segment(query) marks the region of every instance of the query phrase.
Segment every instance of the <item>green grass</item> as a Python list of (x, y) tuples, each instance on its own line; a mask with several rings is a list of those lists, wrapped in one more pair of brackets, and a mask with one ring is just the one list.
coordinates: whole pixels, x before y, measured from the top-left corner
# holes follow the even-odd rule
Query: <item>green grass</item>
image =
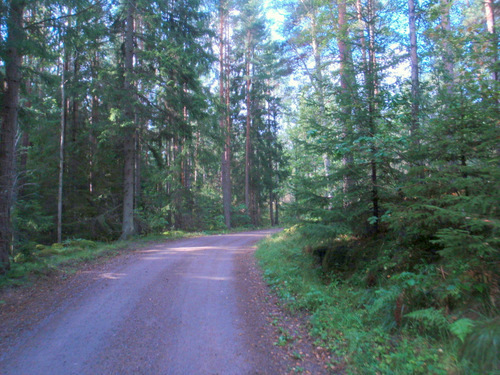
[(203, 235), (203, 233), (197, 232), (167, 231), (162, 233), (143, 236), (137, 236), (125, 241), (117, 241), (108, 243), (98, 242), (82, 239), (72, 239), (66, 240), (62, 243), (56, 243), (50, 246), (32, 243), (24, 245), (22, 249), (11, 259), (11, 268), (6, 274), (0, 276), (0, 288), (10, 286), (19, 286), (35, 282), (38, 278), (49, 277), (54, 273), (71, 274), (88, 263), (101, 261), (127, 251), (134, 250), (153, 242), (159, 242)]
[(235, 233), (250, 230), (265, 229), (263, 228), (239, 228), (198, 232), (187, 232), (179, 230), (171, 230), (160, 233), (133, 237), (127, 241), (97, 242), (84, 239), (70, 239), (49, 246), (33, 243), (24, 244), (11, 259), (11, 269), (4, 275), (0, 275), (0, 288), (11, 286), (20, 286), (35, 282), (39, 278), (49, 277), (56, 273), (70, 275), (87, 263), (98, 262), (125, 252), (139, 248), (149, 243), (208, 235)]
[[(435, 324), (443, 324), (439, 317), (439, 312), (431, 310), (413, 314), (413, 319), (407, 318), (405, 326), (397, 327), (394, 321), (394, 294), (389, 287), (385, 289), (364, 287), (359, 283), (330, 274), (325, 274), (318, 262), (307, 249), (317, 245), (319, 237), (312, 235), (304, 235), (294, 227), (261, 242), (256, 254), (267, 281), (290, 311), (306, 311), (310, 316), (310, 333), (318, 340), (318, 344), (328, 348), (345, 367), (348, 374), (492, 374), (496, 373), (494, 367), (480, 368), (471, 364), (468, 357), (461, 353), (462, 341), (446, 330), (448, 326), (439, 331), (429, 333), (412, 322), (418, 319), (435, 319)], [(462, 331), (467, 333), (471, 331), (470, 325), (464, 324)], [(487, 337), (490, 343), (500, 336), (482, 335)], [(469, 357), (477, 355), (478, 349), (466, 353)], [(453, 330), (461, 329), (460, 325), (451, 325)], [(353, 274), (352, 279), (359, 279), (359, 275)]]

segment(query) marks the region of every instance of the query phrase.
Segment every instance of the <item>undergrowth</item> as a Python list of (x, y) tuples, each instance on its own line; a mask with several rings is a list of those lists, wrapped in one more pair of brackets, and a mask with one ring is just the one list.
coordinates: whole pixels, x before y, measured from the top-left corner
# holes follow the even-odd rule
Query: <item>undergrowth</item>
[[(500, 322), (496, 309), (480, 298), (476, 284), (462, 276), (447, 274), (441, 263), (402, 268), (403, 261), (387, 255), (386, 244), (375, 241), (368, 245), (326, 227), (322, 229), (315, 225), (302, 225), (290, 228), (261, 243), (257, 251), (257, 255), (267, 281), (291, 311), (307, 311), (310, 315), (310, 330), (320, 344), (329, 349), (338, 362), (330, 364), (332, 368), (345, 368), (348, 374), (498, 374), (500, 370), (498, 351), (500, 344)], [(334, 254), (326, 262), (328, 249)]]
[(47, 277), (55, 273), (70, 274), (75, 272), (82, 264), (95, 261), (116, 255), (128, 249), (134, 249), (149, 242), (171, 240), (201, 235), (199, 232), (167, 231), (162, 233), (136, 237), (123, 241), (117, 241), (108, 243), (92, 241), (84, 239), (70, 239), (50, 245), (39, 244), (31, 242), (22, 245), (12, 257), (10, 270), (4, 275), (0, 275), (0, 287), (23, 285), (41, 277)]
[[(190, 232), (179, 230), (170, 230), (159, 233), (137, 236), (125, 241), (105, 242), (100, 242), (83, 239), (70, 239), (50, 245), (39, 244), (31, 242), (21, 245), (11, 257), (10, 270), (4, 275), (0, 275), (0, 288), (8, 286), (19, 286), (33, 281), (41, 277), (47, 277), (55, 273), (69, 274), (73, 273), (85, 263), (96, 261), (122, 253), (127, 250), (133, 250), (150, 242), (158, 242), (205, 235), (237, 232), (250, 229), (241, 227), (229, 230), (225, 229), (219, 230), (209, 230), (201, 232)], [(253, 227), (253, 230), (262, 229)]]

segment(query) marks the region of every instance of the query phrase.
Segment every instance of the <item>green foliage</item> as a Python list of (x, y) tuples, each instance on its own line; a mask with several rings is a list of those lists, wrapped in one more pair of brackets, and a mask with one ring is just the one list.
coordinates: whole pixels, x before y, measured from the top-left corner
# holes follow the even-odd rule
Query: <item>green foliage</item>
[(470, 319), (466, 318), (462, 318), (450, 324), (449, 327), (451, 333), (458, 337), (461, 342), (464, 343), (465, 339), (473, 330), (474, 326), (474, 322)]
[(421, 331), (425, 331), (430, 334), (434, 334), (441, 335), (446, 334), (450, 327), (450, 325), (443, 313), (443, 311), (436, 310), (435, 308), (429, 308), (427, 309), (417, 310), (407, 314), (404, 316), (412, 322), (418, 322), (417, 327), (421, 329)]
[(466, 336), (461, 352), (462, 358), (469, 362), (475, 367), (479, 368), (484, 374), (492, 374), (500, 372), (500, 317), (480, 322), (474, 325), (471, 333)]
[(150, 235), (132, 239), (128, 241), (119, 241), (111, 243), (98, 242), (82, 239), (72, 239), (66, 240), (62, 243), (56, 243), (49, 246), (38, 244), (32, 242), (24, 244), (13, 258), (10, 270), (4, 275), (0, 275), (0, 287), (12, 285), (21, 285), (35, 281), (39, 277), (44, 277), (53, 273), (64, 274), (70, 274), (87, 262), (97, 262), (103, 259), (119, 254), (118, 250), (121, 251), (132, 251), (152, 241), (163, 241), (183, 238), (191, 236), (200, 235), (199, 233), (188, 233), (180, 231), (166, 231), (161, 234)]
[[(365, 264), (359, 262), (356, 272), (325, 274), (318, 265), (318, 261), (308, 249), (333, 241), (325, 233), (335, 233), (335, 229), (319, 225), (316, 229), (312, 224), (294, 226), (285, 230), (260, 244), (256, 255), (263, 269), (266, 280), (291, 310), (306, 310), (311, 316), (311, 333), (337, 357), (342, 358), (348, 373), (357, 374), (379, 373), (388, 374), (407, 374), (490, 373), (497, 365), (495, 353), (498, 337), (498, 318), (491, 320), (465, 318), (464, 314), (470, 314), (469, 306), (457, 302), (470, 300), (470, 294), (460, 286), (463, 281), (449, 277), (443, 279), (443, 273), (433, 265), (422, 265), (412, 272), (386, 267), (375, 284), (371, 281), (373, 258), (368, 258)], [(379, 251), (378, 256), (392, 252)], [(486, 361), (486, 365), (480, 363), (477, 359)], [(356, 241), (343, 239), (344, 243)]]
[(94, 249), (99, 245), (94, 241), (83, 239), (68, 239), (63, 242), (63, 246), (66, 248), (71, 247), (76, 247), (85, 249), (86, 248), (90, 249)]

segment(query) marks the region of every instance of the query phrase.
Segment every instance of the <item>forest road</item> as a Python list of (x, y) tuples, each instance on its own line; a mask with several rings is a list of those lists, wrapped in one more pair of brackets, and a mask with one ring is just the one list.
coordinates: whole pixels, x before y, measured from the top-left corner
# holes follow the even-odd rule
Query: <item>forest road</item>
[(238, 264), (238, 258), (252, 251), (256, 242), (278, 230), (263, 230), (241, 233), (200, 237), (153, 245), (135, 252), (124, 261), (111, 263), (99, 272), (89, 272), (90, 281), (83, 288), (59, 301), (50, 313), (33, 326), (17, 335), (0, 356), (0, 374), (30, 375), (83, 374), (177, 374), (181, 375), (244, 374), (279, 374), (272, 353), (272, 344), (262, 338), (260, 331), (266, 320), (247, 308), (252, 297), (246, 287), (244, 276)]

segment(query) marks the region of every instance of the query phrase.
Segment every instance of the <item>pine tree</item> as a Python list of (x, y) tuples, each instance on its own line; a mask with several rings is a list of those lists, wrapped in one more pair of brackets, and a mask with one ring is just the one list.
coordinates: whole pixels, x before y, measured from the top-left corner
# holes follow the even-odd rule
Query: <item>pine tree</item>
[(16, 138), (18, 130), (18, 116), (19, 96), (21, 80), (20, 71), (22, 56), (20, 48), (24, 39), (23, 24), (23, 14), (26, 2), (18, 0), (7, 1), (8, 14), (6, 22), (7, 32), (5, 54), (2, 58), (5, 65), (5, 86), (2, 93), (2, 112), (0, 134), (0, 190), (1, 194), (0, 203), (0, 275), (10, 268), (9, 255), (11, 250), (13, 233), (12, 228), (11, 210), (14, 203), (13, 199), (16, 179)]
[(220, 125), (224, 140), (224, 144), (221, 163), (221, 180), (223, 200), (223, 209), (226, 228), (231, 228), (231, 128), (230, 105), (230, 76), (229, 57), (230, 50), (228, 14), (228, 1), (220, 0), (219, 11), (219, 94), (221, 111), (220, 116)]
[(136, 130), (135, 105), (136, 98), (135, 94), (134, 79), (135, 31), (134, 29), (136, 4), (135, 0), (127, 0), (124, 5), (125, 19), (123, 50), (123, 100), (121, 104), (124, 108), (123, 142), (124, 146), (123, 205), (123, 214), (121, 239), (125, 239), (135, 233), (134, 216), (135, 159), (136, 157)]

